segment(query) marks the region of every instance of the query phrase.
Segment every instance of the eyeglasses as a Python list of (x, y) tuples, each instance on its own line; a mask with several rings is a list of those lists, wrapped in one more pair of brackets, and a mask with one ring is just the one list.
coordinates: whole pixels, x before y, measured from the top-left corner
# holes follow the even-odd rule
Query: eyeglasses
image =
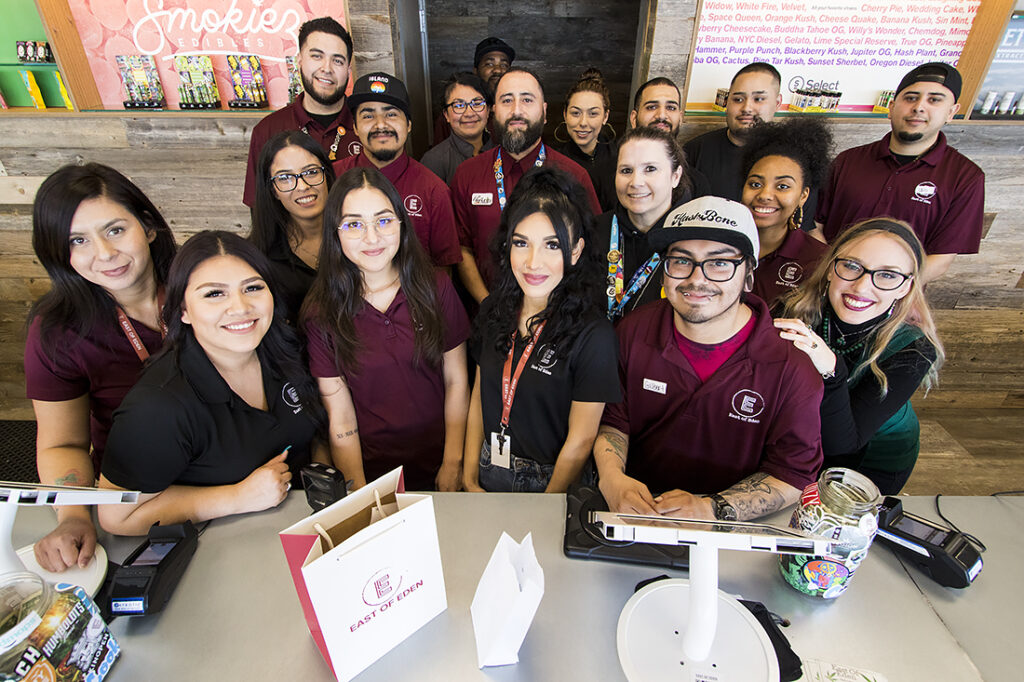
[(485, 99), (481, 97), (478, 97), (468, 102), (461, 100), (455, 100), (447, 105), (455, 114), (460, 115), (466, 111), (467, 106), (477, 113), (482, 112), (488, 104)]
[(276, 189), (283, 192), (287, 192), (297, 188), (298, 180), (301, 177), (306, 185), (311, 187), (323, 184), (325, 180), (325, 176), (324, 167), (319, 166), (297, 173), (281, 173), (274, 175), (271, 179)]
[(870, 275), (872, 284), (878, 289), (886, 291), (896, 289), (913, 276), (898, 271), (882, 269), (872, 270), (865, 267), (860, 263), (854, 260), (841, 258), (835, 258), (833, 268), (837, 276), (846, 281), (855, 281), (866, 275)]
[(401, 222), (398, 217), (393, 216), (382, 216), (375, 219), (368, 223), (361, 220), (352, 220), (341, 223), (338, 229), (343, 237), (351, 239), (362, 239), (367, 233), (369, 225), (373, 225), (379, 235), (387, 237), (395, 234), (398, 230)]
[(737, 267), (744, 262), (746, 258), (733, 259), (715, 258), (702, 261), (695, 261), (687, 257), (667, 256), (664, 261), (666, 274), (673, 279), (688, 279), (698, 267), (708, 281), (717, 282), (725, 282), (730, 280), (734, 277)]

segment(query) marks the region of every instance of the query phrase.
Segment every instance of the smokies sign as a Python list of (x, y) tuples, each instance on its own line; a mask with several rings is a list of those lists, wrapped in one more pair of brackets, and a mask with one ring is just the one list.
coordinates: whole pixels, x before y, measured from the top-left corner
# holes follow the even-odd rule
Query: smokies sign
[(154, 56), (170, 109), (178, 105), (177, 87), (179, 79), (173, 64), (173, 56), (200, 54), (211, 56), (222, 95), (231, 91), (225, 54), (254, 54), (261, 58), (271, 109), (287, 105), (288, 76), (285, 57), (296, 55), (299, 27), (313, 17), (330, 16), (347, 25), (342, 2), (335, 0), (77, 0), (69, 5), (105, 109), (121, 109), (124, 97), (115, 59), (117, 55), (141, 54)]

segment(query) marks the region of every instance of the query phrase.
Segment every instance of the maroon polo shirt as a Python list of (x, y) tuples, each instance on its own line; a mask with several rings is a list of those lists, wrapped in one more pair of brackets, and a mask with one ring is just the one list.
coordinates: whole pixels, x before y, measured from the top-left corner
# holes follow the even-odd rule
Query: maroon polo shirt
[[(116, 320), (112, 319), (93, 328), (86, 337), (81, 337), (68, 329), (56, 335), (56, 347), (52, 357), (44, 350), (40, 334), (40, 318), (32, 320), (27, 336), (24, 359), (27, 397), (33, 400), (52, 402), (68, 401), (88, 394), (90, 413), (90, 434), (93, 463), (98, 475), (114, 411), (120, 404), (141, 373), (142, 363)], [(161, 347), (163, 342), (160, 333), (149, 328), (139, 321), (130, 318), (133, 326), (147, 350), (154, 355)]]
[[(344, 377), (355, 407), (366, 479), (370, 481), (400, 465), (404, 467), (406, 487), (412, 490), (432, 490), (444, 453), (445, 427), (444, 412), (445, 396), (443, 370), (416, 359), (414, 327), (405, 293), (400, 290), (385, 313), (365, 303), (353, 322), (362, 345), (358, 371), (338, 367), (334, 345), (317, 321), (306, 322), (311, 373), (315, 377)], [(468, 339), (469, 321), (447, 274), (437, 273), (439, 306), (445, 326), (444, 351), (450, 351)]]
[(255, 200), (256, 177), (259, 155), (265, 143), (276, 134), (288, 130), (299, 130), (305, 126), (309, 135), (318, 142), (328, 155), (340, 131), (341, 135), (336, 155), (337, 160), (360, 154), (362, 148), (356, 133), (352, 115), (347, 105), (343, 107), (334, 125), (324, 128), (301, 106), (306, 93), (301, 93), (292, 103), (264, 117), (253, 129), (250, 140), (243, 199), (245, 205), (251, 207)]
[[(435, 266), (449, 266), (461, 262), (462, 256), (452, 208), (450, 191), (447, 185), (423, 164), (403, 153), (394, 160), (380, 169), (401, 195), (405, 208), (412, 220), (416, 233)], [(354, 167), (371, 168), (375, 167), (366, 155), (361, 154), (334, 162), (334, 169), (337, 176)]]
[(606, 407), (601, 422), (630, 436), (626, 473), (647, 485), (655, 495), (671, 489), (682, 489), (698, 495), (720, 492), (758, 471), (765, 472), (801, 490), (816, 478), (822, 459), (819, 407), (823, 392), (822, 380), (807, 356), (779, 336), (764, 302), (752, 295), (744, 299), (758, 317), (749, 338), (707, 381), (702, 383), (676, 344), (673, 333), (673, 311), (667, 299), (645, 305), (624, 318), (616, 329), (619, 342), (619, 371), (624, 400)]
[[(473, 252), (479, 270), (485, 284), (490, 287), (496, 268), (490, 252), (490, 241), (499, 227), (501, 214), (494, 171), (494, 165), (500, 148), (496, 147), (471, 158), (459, 165), (451, 184), (451, 190), (460, 244)], [(546, 155), (545, 163), (568, 173), (578, 181), (587, 193), (591, 210), (594, 216), (602, 214), (600, 204), (587, 171), (566, 156), (545, 145)], [(540, 149), (540, 144), (517, 163), (506, 149), (502, 151), (502, 171), (504, 175), (505, 195), (509, 199), (520, 178), (535, 165)]]
[(978, 253), (981, 239), (984, 203), (984, 173), (978, 166), (947, 144), (945, 135), (940, 131), (936, 145), (918, 160), (899, 166), (889, 150), (890, 132), (880, 141), (847, 150), (837, 156), (832, 165), (827, 183), (822, 187), (815, 219), (824, 226), (825, 237), (830, 243), (842, 232), (857, 221), (886, 215), (908, 222), (921, 240), (928, 254)]
[(798, 286), (811, 274), (826, 251), (828, 246), (801, 230), (789, 230), (783, 242), (777, 250), (759, 259), (754, 275), (753, 293), (771, 306), (776, 299)]

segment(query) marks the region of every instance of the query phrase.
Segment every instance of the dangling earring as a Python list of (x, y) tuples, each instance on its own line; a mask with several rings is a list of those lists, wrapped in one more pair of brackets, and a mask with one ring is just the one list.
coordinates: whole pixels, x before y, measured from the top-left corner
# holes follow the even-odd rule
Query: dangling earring
[(886, 315), (886, 319), (890, 319), (892, 315), (896, 306), (898, 299), (894, 300), (887, 312)]
[(563, 121), (553, 130), (553, 135), (556, 140), (561, 143), (565, 143), (569, 142), (568, 136), (564, 139), (559, 136), (559, 129), (564, 126), (567, 134), (568, 134), (568, 130), (565, 121)]
[(803, 210), (802, 205), (799, 205), (790, 217), (789, 224), (789, 229), (794, 230), (800, 229), (803, 219)]

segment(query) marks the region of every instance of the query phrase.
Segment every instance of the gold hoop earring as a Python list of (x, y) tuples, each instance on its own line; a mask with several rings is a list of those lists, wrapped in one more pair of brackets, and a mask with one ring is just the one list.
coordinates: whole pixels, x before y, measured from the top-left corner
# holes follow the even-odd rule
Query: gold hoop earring
[(568, 129), (565, 121), (564, 121), (557, 125), (553, 132), (553, 135), (556, 140), (561, 143), (565, 143), (570, 142), (568, 138), (562, 139), (564, 138), (559, 137), (559, 129), (564, 126), (567, 134), (568, 133)]
[(607, 142), (611, 142), (615, 140), (617, 136), (617, 134), (613, 126), (609, 123), (605, 123), (602, 127), (602, 133), (605, 127), (606, 127), (611, 131), (609, 136), (606, 139)]
[(792, 230), (796, 230), (800, 229), (803, 221), (803, 210), (802, 205), (796, 208), (796, 209), (790, 217), (790, 223), (789, 228)]

